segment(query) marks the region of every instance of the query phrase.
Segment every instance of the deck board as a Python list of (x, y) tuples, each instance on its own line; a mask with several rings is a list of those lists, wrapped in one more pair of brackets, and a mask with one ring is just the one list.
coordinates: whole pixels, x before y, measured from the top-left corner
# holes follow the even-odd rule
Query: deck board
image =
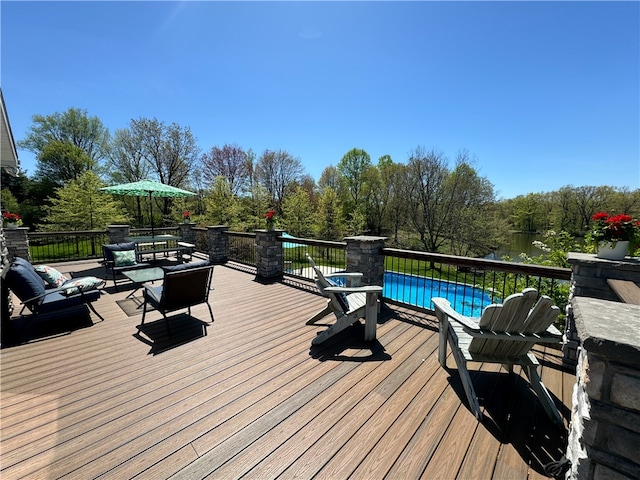
[[(376, 343), (362, 341), (364, 326), (357, 324), (320, 347), (311, 347), (311, 340), (333, 320), (330, 316), (309, 327), (303, 322), (326, 305), (313, 284), (293, 279), (271, 283), (258, 282), (244, 267), (216, 266), (210, 298), (215, 319), (212, 324), (206, 306), (192, 308), (192, 317), (182, 313), (170, 316), (175, 336), (169, 337), (160, 314), (150, 311), (141, 333), (137, 334), (142, 314), (128, 317), (116, 303), (132, 291), (124, 283), (118, 293), (110, 285), (95, 306), (104, 322), (86, 309), (71, 309), (65, 318), (13, 319), (16, 343), (1, 349), (0, 475), (3, 479), (34, 478), (292, 478), (538, 478), (544, 477), (540, 462), (560, 455), (567, 431), (556, 431), (538, 406), (536, 398), (516, 369), (516, 374), (497, 373), (496, 365), (479, 365), (474, 377), (485, 419), (479, 424), (467, 407), (464, 392), (455, 368), (443, 369), (437, 361), (437, 323), (431, 315), (392, 304), (382, 308)], [(568, 416), (574, 375), (562, 370), (558, 352), (540, 347), (535, 350), (541, 360), (543, 381), (563, 406), (563, 415)], [(61, 271), (97, 271), (95, 262), (59, 265)]]

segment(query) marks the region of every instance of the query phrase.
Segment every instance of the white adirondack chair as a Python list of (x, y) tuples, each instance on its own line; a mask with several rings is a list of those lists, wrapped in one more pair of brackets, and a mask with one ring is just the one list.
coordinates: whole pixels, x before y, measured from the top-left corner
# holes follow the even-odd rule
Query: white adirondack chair
[[(359, 286), (362, 273), (323, 273), (307, 253), (307, 258), (314, 270), (316, 275), (315, 281), (321, 293), (328, 298), (326, 307), (306, 322), (307, 326), (313, 324), (322, 318), (332, 313), (336, 316), (336, 322), (325, 330), (321, 332), (313, 339), (312, 344), (317, 345), (325, 341), (354, 323), (361, 318), (365, 318), (365, 331), (364, 336), (366, 341), (375, 340), (376, 336), (378, 305), (378, 297), (382, 292), (382, 286)], [(330, 280), (337, 277), (347, 277), (348, 286), (340, 286)]]
[(485, 308), (480, 319), (461, 315), (453, 309), (445, 298), (433, 298), (436, 315), (439, 321), (439, 362), (446, 369), (447, 341), (450, 345), (471, 409), (479, 421), (483, 418), (467, 366), (468, 361), (479, 362), (500, 363), (511, 373), (514, 365), (521, 365), (548, 416), (559, 426), (563, 425), (562, 418), (549, 393), (543, 384), (537, 371), (539, 364), (536, 358), (530, 350), (535, 343), (546, 342), (561, 343), (561, 334), (552, 324), (560, 312), (558, 306), (553, 306), (550, 298), (542, 295), (538, 300), (538, 292), (532, 288), (527, 288), (522, 292), (510, 296), (501, 304), (492, 304)]

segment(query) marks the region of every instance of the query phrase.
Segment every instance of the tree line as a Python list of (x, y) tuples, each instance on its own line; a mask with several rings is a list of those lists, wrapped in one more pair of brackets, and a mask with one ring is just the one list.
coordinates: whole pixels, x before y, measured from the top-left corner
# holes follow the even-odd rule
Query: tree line
[(99, 191), (99, 187), (149, 178), (198, 193), (197, 197), (154, 199), (154, 225), (174, 225), (186, 210), (198, 225), (228, 224), (233, 230), (248, 231), (266, 226), (264, 214), (272, 208), (276, 213), (276, 225), (294, 236), (340, 240), (346, 235), (371, 234), (388, 236), (390, 244), (398, 247), (468, 256), (484, 256), (503, 242), (510, 231), (563, 230), (579, 236), (587, 230), (592, 215), (599, 210), (637, 215), (640, 210), (640, 192), (612, 187), (565, 187), (555, 192), (527, 194), (498, 202), (491, 181), (477, 172), (475, 159), (466, 151), (458, 152), (452, 160), (443, 152), (418, 145), (399, 163), (386, 154), (373, 162), (366, 150), (354, 147), (335, 163), (325, 168), (317, 182), (304, 169), (301, 160), (285, 150), (265, 150), (259, 154), (235, 144), (213, 145), (202, 151), (189, 127), (147, 118), (132, 119), (126, 128), (115, 130), (112, 136), (97, 117), (90, 117), (85, 110), (70, 108), (67, 112), (32, 116), (33, 125), (17, 146), (35, 153), (37, 165), (34, 175), (14, 178), (2, 173), (2, 208), (22, 215), (25, 224), (37, 230), (67, 230), (104, 229), (108, 224), (127, 222), (139, 227), (150, 225), (148, 198), (114, 197)]

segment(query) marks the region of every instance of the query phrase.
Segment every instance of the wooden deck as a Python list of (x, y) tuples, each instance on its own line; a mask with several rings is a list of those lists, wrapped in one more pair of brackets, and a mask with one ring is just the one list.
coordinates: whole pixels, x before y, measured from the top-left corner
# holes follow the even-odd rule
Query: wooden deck
[[(354, 326), (329, 345), (310, 350), (311, 340), (324, 325), (306, 326), (304, 321), (325, 305), (312, 284), (294, 281), (266, 284), (258, 282), (251, 273), (217, 265), (210, 298), (216, 320), (212, 325), (205, 305), (192, 309), (193, 317), (182, 314), (172, 317), (174, 338), (168, 337), (159, 313), (148, 314), (149, 326), (136, 336), (141, 314), (126, 315), (117, 303), (132, 290), (113, 291), (111, 284), (96, 306), (105, 321), (81, 308), (61, 319), (15, 320), (15, 343), (1, 350), (1, 479), (108, 478), (205, 478), (454, 479), (505, 479), (546, 478), (542, 465), (563, 456), (567, 431), (554, 428), (520, 374), (497, 373), (496, 366), (483, 366), (474, 378), (485, 417), (480, 424), (469, 411), (457, 372), (441, 368), (437, 361), (437, 326), (432, 316), (406, 308), (384, 306), (375, 344), (362, 342), (362, 326)], [(574, 375), (561, 371), (559, 351), (537, 348), (544, 383), (563, 406), (562, 413), (568, 419)], [(61, 266), (77, 273), (104, 276), (94, 263)]]

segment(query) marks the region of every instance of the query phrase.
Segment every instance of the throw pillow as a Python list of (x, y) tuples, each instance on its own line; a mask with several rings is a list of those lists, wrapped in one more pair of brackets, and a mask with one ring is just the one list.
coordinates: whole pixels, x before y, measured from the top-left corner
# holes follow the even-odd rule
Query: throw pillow
[(35, 271), (48, 285), (56, 288), (59, 287), (67, 281), (69, 280), (66, 276), (54, 268), (44, 265), (37, 265), (33, 267)]
[(75, 294), (79, 292), (85, 292), (96, 289), (102, 287), (106, 283), (105, 280), (96, 277), (90, 276), (72, 279), (64, 283), (61, 287), (63, 295), (69, 296)]
[(122, 251), (113, 251), (114, 262), (114, 266), (116, 267), (129, 266), (136, 265), (136, 257), (135, 250), (124, 250)]

